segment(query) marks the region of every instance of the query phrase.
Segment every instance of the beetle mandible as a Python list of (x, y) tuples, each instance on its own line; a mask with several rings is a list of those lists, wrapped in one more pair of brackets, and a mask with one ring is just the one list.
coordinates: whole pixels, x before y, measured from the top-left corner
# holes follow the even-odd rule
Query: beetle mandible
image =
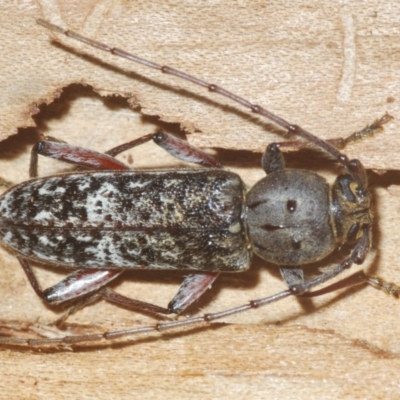
[[(58, 339), (33, 339), (1, 338), (0, 343), (38, 345), (91, 342), (117, 338), (144, 331), (163, 330), (210, 321), (276, 301), (291, 295), (314, 296), (355, 284), (367, 283), (398, 298), (399, 286), (365, 274), (362, 270), (343, 281), (316, 291), (310, 290), (338, 275), (353, 264), (362, 264), (370, 248), (372, 219), (370, 207), (371, 200), (365, 169), (358, 159), (349, 160), (333, 143), (318, 138), (307, 131), (224, 89), (166, 66), (162, 66), (92, 40), (39, 19), (38, 24), (98, 48), (191, 82), (233, 100), (319, 148), (334, 158), (346, 171), (330, 186), (323, 177), (308, 171), (286, 169), (280, 147), (285, 143), (270, 143), (263, 155), (261, 164), (267, 175), (247, 191), (238, 174), (224, 170), (216, 159), (184, 141), (161, 132), (147, 135), (112, 149), (104, 154), (67, 144), (50, 137), (42, 139), (33, 147), (30, 169), (31, 180), (12, 187), (0, 197), (1, 242), (14, 251), (35, 292), (48, 303), (57, 304), (67, 301), (79, 301), (63, 317), (97, 299), (102, 298), (131, 309), (160, 314), (180, 313), (197, 300), (222, 272), (240, 272), (249, 269), (253, 253), (278, 267), (289, 288), (283, 292), (225, 311), (151, 326), (93, 335), (70, 336)], [(106, 285), (127, 270), (137, 268), (190, 271), (167, 308), (128, 298), (113, 291)], [(180, 160), (201, 165), (204, 168), (158, 171), (134, 171), (113, 157), (121, 152), (152, 141)], [(352, 249), (345, 260), (309, 281), (304, 278), (303, 266), (322, 259), (342, 244), (352, 244)], [(30, 266), (31, 260), (75, 270), (64, 279), (46, 290), (41, 289)], [(37, 178), (38, 154), (92, 169), (87, 171)], [(369, 126), (343, 140), (342, 145), (381, 129), (392, 117), (387, 114)]]

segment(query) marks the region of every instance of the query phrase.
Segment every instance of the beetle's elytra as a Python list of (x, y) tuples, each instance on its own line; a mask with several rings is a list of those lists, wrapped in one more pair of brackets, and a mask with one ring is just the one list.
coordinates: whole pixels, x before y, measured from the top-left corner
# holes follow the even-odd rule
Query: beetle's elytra
[(133, 171), (107, 171), (78, 173), (35, 179), (14, 187), (2, 196), (0, 202), (1, 224), (4, 228), (0, 239), (24, 257), (68, 268), (83, 267), (101, 269), (132, 269), (136, 268), (193, 270), (202, 271), (239, 271), (248, 269), (250, 262), (250, 253), (247, 248), (243, 223), (242, 208), (244, 188), (239, 176), (227, 171), (211, 169), (137, 172)]
[[(55, 304), (69, 300), (79, 300), (78, 308), (100, 297), (132, 309), (155, 313), (180, 313), (199, 298), (222, 272), (242, 272), (250, 267), (252, 255), (256, 254), (268, 262), (277, 265), (289, 288), (284, 291), (233, 309), (187, 319), (120, 331), (55, 339), (38, 339), (0, 338), (0, 343), (30, 345), (52, 345), (62, 343), (96, 342), (154, 330), (162, 330), (209, 321), (270, 303), (291, 295), (315, 296), (353, 284), (365, 283), (398, 297), (400, 290), (398, 286), (359, 271), (341, 284), (314, 291), (310, 290), (338, 275), (353, 264), (362, 264), (370, 248), (372, 218), (366, 172), (358, 159), (350, 160), (331, 143), (318, 138), (307, 131), (224, 89), (166, 66), (162, 66), (65, 30), (42, 20), (37, 20), (40, 25), (93, 46), (204, 87), (213, 92), (223, 95), (261, 115), (331, 155), (345, 170), (331, 187), (320, 175), (307, 171), (286, 169), (280, 147), (285, 144), (273, 143), (267, 146), (261, 164), (267, 175), (248, 190), (237, 174), (224, 170), (217, 160), (186, 142), (160, 132), (147, 135), (110, 150), (105, 154), (59, 142), (53, 138), (46, 138), (37, 143), (32, 152), (30, 175), (33, 179), (11, 188), (0, 197), (0, 235), (2, 243), (14, 250), (33, 288), (45, 301)], [(121, 296), (106, 285), (126, 270), (136, 268), (190, 271), (167, 309)], [(177, 158), (190, 163), (200, 164), (204, 168), (158, 171), (133, 171), (114, 157), (122, 151), (138, 146), (151, 140)], [(72, 269), (72, 273), (56, 285), (42, 292), (30, 266), (31, 261)], [(96, 170), (36, 178), (38, 154)], [(350, 244), (352, 248), (346, 259), (311, 280), (304, 279), (303, 266), (322, 259), (344, 244)], [(368, 127), (344, 140), (344, 144), (378, 130), (392, 118), (387, 114)]]

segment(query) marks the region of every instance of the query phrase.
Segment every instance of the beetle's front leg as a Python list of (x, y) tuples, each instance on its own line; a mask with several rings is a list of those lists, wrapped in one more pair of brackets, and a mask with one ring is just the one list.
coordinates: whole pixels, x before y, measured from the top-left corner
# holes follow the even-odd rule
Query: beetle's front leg
[(285, 169), (285, 164), (283, 156), (280, 150), (281, 144), (279, 143), (270, 143), (267, 147), (262, 157), (261, 161), (262, 167), (267, 174), (278, 171)]
[[(294, 295), (299, 295), (305, 297), (313, 297), (334, 291), (342, 287), (343, 286), (334, 286), (341, 283), (334, 284), (314, 292), (309, 292), (309, 290), (323, 283), (324, 283), (337, 276), (347, 269), (349, 269), (354, 263), (359, 265), (363, 263), (370, 248), (370, 226), (363, 227), (363, 234), (356, 244), (350, 255), (344, 261), (334, 268), (311, 280), (297, 283), (288, 286)], [(350, 286), (349, 284), (344, 286)]]
[(337, 290), (355, 286), (363, 284), (368, 284), (378, 290), (380, 290), (396, 298), (400, 298), (400, 286), (382, 279), (382, 278), (374, 276), (367, 275), (362, 269), (344, 279), (333, 284), (325, 287), (321, 289), (310, 292), (304, 293), (301, 297), (315, 297), (329, 293)]

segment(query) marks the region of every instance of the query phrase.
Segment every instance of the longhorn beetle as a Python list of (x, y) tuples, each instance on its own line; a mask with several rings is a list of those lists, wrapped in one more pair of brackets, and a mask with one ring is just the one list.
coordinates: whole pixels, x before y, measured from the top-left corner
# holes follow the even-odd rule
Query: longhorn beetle
[[(307, 171), (286, 169), (280, 148), (284, 143), (270, 143), (262, 157), (262, 166), (267, 175), (247, 191), (238, 175), (223, 169), (217, 160), (186, 142), (161, 132), (149, 134), (110, 150), (104, 154), (67, 144), (49, 137), (37, 142), (32, 151), (30, 175), (34, 179), (12, 187), (0, 197), (1, 242), (15, 251), (33, 289), (46, 303), (55, 304), (67, 301), (78, 301), (65, 316), (89, 303), (101, 298), (128, 308), (158, 314), (180, 313), (200, 297), (222, 272), (240, 272), (249, 269), (253, 253), (278, 266), (288, 289), (274, 295), (222, 312), (120, 331), (42, 339), (0, 338), (0, 344), (39, 346), (93, 342), (115, 339), (142, 332), (159, 331), (207, 322), (268, 304), (292, 295), (312, 297), (355, 284), (367, 283), (396, 297), (400, 294), (400, 287), (359, 271), (344, 280), (316, 291), (310, 290), (338, 275), (353, 264), (362, 264), (370, 248), (372, 216), (370, 208), (371, 196), (367, 189), (367, 177), (363, 166), (358, 159), (349, 160), (332, 142), (320, 139), (307, 131), (222, 88), (167, 66), (162, 66), (98, 42), (39, 19), (37, 24), (100, 49), (191, 82), (230, 99), (260, 115), (332, 156), (347, 172), (339, 176), (331, 187), (320, 175)], [(108, 288), (107, 284), (127, 270), (137, 268), (190, 271), (167, 308), (127, 298)], [(152, 140), (175, 157), (190, 163), (200, 164), (205, 168), (156, 171), (134, 171), (113, 157), (122, 152)], [(45, 290), (41, 289), (30, 266), (31, 260), (76, 270), (59, 283)], [(352, 244), (352, 250), (343, 261), (310, 280), (304, 280), (303, 265), (323, 259), (342, 244)], [(38, 154), (93, 169), (87, 171), (36, 178)], [(379, 130), (392, 118), (387, 114), (366, 128), (341, 141), (342, 145)]]

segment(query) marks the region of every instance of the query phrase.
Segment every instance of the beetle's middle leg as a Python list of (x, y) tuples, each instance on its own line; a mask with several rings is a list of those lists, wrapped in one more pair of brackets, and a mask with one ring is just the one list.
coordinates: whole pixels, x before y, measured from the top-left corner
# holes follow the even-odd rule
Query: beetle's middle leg
[(117, 293), (109, 288), (105, 287), (99, 291), (98, 296), (112, 303), (131, 310), (134, 311), (140, 311), (152, 314), (179, 314), (192, 304), (209, 288), (219, 275), (217, 272), (206, 272), (202, 273), (189, 274), (184, 280), (177, 293), (166, 308), (161, 307), (148, 303), (132, 299)]

